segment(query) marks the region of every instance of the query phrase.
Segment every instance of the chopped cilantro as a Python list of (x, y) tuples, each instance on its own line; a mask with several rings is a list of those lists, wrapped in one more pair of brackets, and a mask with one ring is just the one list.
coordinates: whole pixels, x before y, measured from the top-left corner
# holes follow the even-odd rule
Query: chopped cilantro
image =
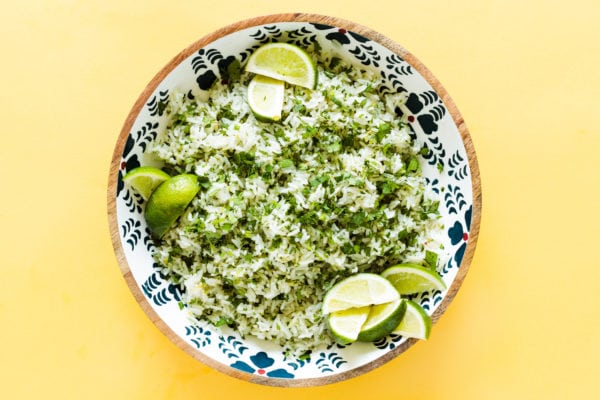
[(273, 133), (275, 137), (280, 138), (286, 137), (285, 136), (285, 131), (281, 128), (277, 128), (274, 133)]
[(381, 186), (381, 192), (383, 195), (387, 195), (395, 192), (400, 186), (400, 185), (393, 181), (389, 180), (386, 180)]
[(342, 149), (342, 145), (341, 142), (335, 142), (327, 146), (327, 151), (330, 153), (337, 153)]
[(224, 325), (231, 326), (234, 322), (234, 320), (232, 318), (224, 316), (220, 316), (218, 320), (213, 324), (217, 327), (219, 327)]
[(198, 178), (198, 182), (201, 188), (206, 189), (210, 188), (211, 184), (209, 178), (205, 176), (199, 176)]
[(330, 178), (329, 175), (322, 175), (310, 180), (310, 185), (314, 187), (325, 183), (329, 181)]
[(349, 255), (356, 254), (360, 253), (360, 249), (361, 249), (359, 245), (354, 245), (350, 242), (347, 242), (342, 245), (341, 249), (343, 253)]
[(384, 145), (382, 151), (385, 156), (388, 157), (392, 155), (394, 151), (394, 145), (390, 143), (388, 143)]
[(279, 167), (283, 169), (290, 168), (294, 167), (294, 161), (290, 159), (284, 159), (278, 162)]
[(359, 211), (361, 212), (355, 213), (352, 217), (352, 224), (356, 227), (358, 227), (362, 225), (366, 220), (366, 215), (364, 211)]
[(416, 157), (411, 157), (408, 164), (407, 171), (410, 172), (414, 173), (418, 171), (419, 171), (420, 166), (419, 162)]
[(379, 143), (391, 132), (391, 128), (392, 128), (391, 124), (387, 123), (383, 123), (379, 126), (375, 136), (376, 141)]
[(296, 102), (292, 108), (292, 112), (302, 114), (304, 114), (306, 110), (306, 108), (304, 104), (300, 102)]
[(425, 262), (426, 266), (430, 268), (435, 270), (437, 266), (438, 257), (438, 253), (428, 250), (426, 250), (425, 255)]
[(333, 70), (340, 64), (341, 60), (339, 57), (332, 57), (328, 67), (329, 67), (330, 70)]
[(233, 112), (229, 106), (225, 105), (226, 106), (221, 107), (217, 115), (217, 120), (221, 120), (225, 119), (233, 121), (236, 117), (236, 114)]

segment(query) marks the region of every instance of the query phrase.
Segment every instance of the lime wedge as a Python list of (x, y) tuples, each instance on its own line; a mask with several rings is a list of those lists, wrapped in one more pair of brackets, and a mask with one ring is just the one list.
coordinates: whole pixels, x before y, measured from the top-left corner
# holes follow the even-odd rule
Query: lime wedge
[(372, 306), (367, 319), (360, 330), (357, 339), (360, 341), (376, 341), (388, 335), (398, 326), (404, 315), (406, 308), (406, 304), (404, 299), (399, 299), (392, 302), (378, 305)]
[(284, 96), (284, 82), (280, 80), (275, 79), (259, 75), (256, 75), (251, 81), (248, 86), (247, 94), (248, 98), (248, 103), (252, 111), (258, 119), (269, 121), (277, 121), (281, 119), (281, 114), (283, 106)]
[(159, 185), (150, 196), (146, 205), (145, 214), (145, 218), (149, 228), (154, 235), (160, 239), (165, 233), (183, 213), (185, 209), (193, 199), (198, 192), (200, 188), (197, 175), (189, 174), (182, 174), (170, 178)]
[(389, 280), (401, 295), (405, 295), (428, 291), (436, 289), (442, 291), (446, 289), (446, 285), (438, 274), (433, 270), (414, 264), (401, 264), (388, 268), (380, 275)]
[(368, 273), (359, 273), (343, 280), (334, 285), (326, 294), (323, 301), (322, 310), (323, 314), (326, 314), (351, 308), (356, 308), (386, 303), (398, 300), (400, 297), (397, 291), (389, 281), (376, 274)]
[(326, 320), (328, 329), (331, 335), (337, 343), (344, 345), (356, 341), (360, 331), (368, 316), (371, 308), (369, 305), (365, 307), (355, 308), (334, 312), (328, 315)]
[(144, 198), (144, 200), (148, 200), (152, 192), (162, 183), (171, 177), (160, 169), (148, 166), (143, 166), (134, 169), (127, 173), (123, 178), (123, 182), (130, 186)]
[(256, 74), (265, 76), (292, 84), (312, 89), (316, 88), (317, 82), (317, 69), (315, 64), (311, 57), (303, 50), (297, 46), (285, 43), (269, 43), (258, 48), (249, 58), (245, 68), (248, 71)]
[(421, 306), (414, 302), (406, 299), (406, 311), (398, 326), (391, 332), (406, 337), (426, 340), (429, 336), (431, 330), (432, 322), (430, 317)]

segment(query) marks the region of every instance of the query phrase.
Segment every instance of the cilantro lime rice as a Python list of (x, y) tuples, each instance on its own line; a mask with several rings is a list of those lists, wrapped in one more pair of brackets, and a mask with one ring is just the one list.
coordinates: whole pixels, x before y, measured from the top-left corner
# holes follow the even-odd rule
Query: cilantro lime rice
[(382, 95), (378, 89), (381, 84), (378, 74), (343, 65), (335, 58), (321, 56), (317, 61), (318, 85), (315, 91), (286, 84), (282, 117), (280, 122), (261, 122), (253, 116), (246, 99), (247, 85), (252, 76), (246, 72), (234, 81), (214, 84), (206, 101), (173, 91), (165, 110), (170, 122), (165, 132), (159, 136), (152, 150), (165, 164), (164, 169), (172, 173), (193, 173), (200, 177), (202, 189), (173, 228), (158, 241), (154, 256), (172, 280), (182, 288), (183, 302), (194, 317), (218, 326), (229, 326), (244, 336), (252, 336), (281, 344), (285, 349), (299, 353), (333, 342), (327, 332), (320, 305), (326, 291), (343, 278), (361, 272), (378, 272), (397, 263), (423, 260), (440, 225), (436, 199), (426, 185), (418, 159), (421, 146), (412, 139), (407, 122), (397, 113), (405, 101), (405, 95), (400, 93)]

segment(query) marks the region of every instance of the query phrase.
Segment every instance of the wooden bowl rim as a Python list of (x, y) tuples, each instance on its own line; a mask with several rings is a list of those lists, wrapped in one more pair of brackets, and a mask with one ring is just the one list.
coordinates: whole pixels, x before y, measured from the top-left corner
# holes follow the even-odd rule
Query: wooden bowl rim
[(435, 77), (417, 58), (401, 46), (378, 32), (354, 22), (330, 16), (308, 13), (281, 13), (251, 18), (234, 23), (217, 30), (203, 37), (184, 49), (165, 65), (148, 84), (139, 96), (124, 123), (115, 146), (109, 171), (107, 198), (109, 229), (116, 258), (125, 280), (136, 300), (150, 319), (164, 335), (193, 358), (223, 373), (242, 380), (265, 385), (287, 387), (308, 387), (329, 384), (355, 377), (375, 369), (393, 359), (418, 341), (410, 338), (401, 345), (370, 362), (354, 369), (323, 377), (291, 379), (272, 378), (244, 372), (216, 361), (202, 353), (179, 337), (156, 313), (146, 298), (135, 280), (125, 257), (119, 233), (115, 196), (119, 171), (125, 143), (136, 118), (154, 91), (171, 71), (184, 60), (195, 52), (216, 40), (239, 30), (272, 23), (289, 22), (303, 22), (323, 24), (343, 28), (373, 40), (400, 56), (422, 75), (441, 98), (459, 131), (468, 156), (473, 195), (473, 206), (469, 236), (463, 258), (456, 276), (441, 304), (431, 317), (434, 323), (439, 319), (454, 298), (466, 276), (476, 248), (479, 233), (482, 203), (482, 197), (479, 168), (473, 143), (465, 123), (455, 104), (439, 81)]

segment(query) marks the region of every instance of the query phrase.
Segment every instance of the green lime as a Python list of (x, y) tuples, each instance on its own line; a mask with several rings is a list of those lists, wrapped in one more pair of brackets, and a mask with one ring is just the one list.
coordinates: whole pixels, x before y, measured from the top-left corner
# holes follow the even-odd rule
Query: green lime
[(145, 199), (143, 200), (148, 200), (152, 192), (162, 183), (171, 177), (166, 173), (158, 168), (147, 166), (142, 166), (132, 170), (123, 176), (123, 182), (129, 185)]
[(249, 106), (257, 118), (261, 120), (272, 121), (277, 121), (281, 119), (281, 114), (283, 106), (284, 96), (284, 82), (280, 80), (275, 79), (259, 75), (257, 75), (249, 82), (247, 93)]
[(343, 345), (356, 341), (360, 331), (368, 316), (371, 308), (370, 306), (365, 306), (367, 307), (352, 308), (328, 314), (326, 321), (329, 332), (336, 342)]
[(183, 213), (185, 209), (193, 199), (198, 192), (200, 188), (197, 175), (188, 174), (181, 174), (168, 179), (158, 186), (150, 196), (146, 205), (145, 214), (145, 218), (149, 228), (154, 235), (159, 238), (168, 230)]
[(388, 303), (372, 306), (368, 316), (359, 333), (357, 339), (360, 341), (376, 341), (390, 334), (398, 325), (402, 319), (406, 309), (406, 303), (403, 298)]
[(400, 297), (397, 291), (389, 281), (376, 274), (368, 273), (360, 273), (344, 279), (333, 286), (326, 294), (323, 301), (322, 310), (324, 315), (334, 312), (344, 310), (351, 308), (356, 308), (386, 303), (398, 300)]
[(428, 291), (436, 289), (442, 291), (446, 289), (446, 285), (438, 274), (433, 270), (414, 264), (401, 264), (388, 268), (380, 275), (389, 280), (401, 295), (405, 295)]
[(406, 311), (398, 326), (391, 332), (397, 334), (407, 337), (427, 340), (431, 330), (432, 322), (430, 317), (420, 305), (410, 300), (406, 300)]
[(315, 64), (311, 57), (303, 50), (295, 45), (284, 43), (270, 43), (262, 46), (252, 53), (247, 62), (245, 69), (250, 72), (257, 74), (284, 81), (288, 83), (312, 89), (316, 88), (317, 82), (317, 69)]

